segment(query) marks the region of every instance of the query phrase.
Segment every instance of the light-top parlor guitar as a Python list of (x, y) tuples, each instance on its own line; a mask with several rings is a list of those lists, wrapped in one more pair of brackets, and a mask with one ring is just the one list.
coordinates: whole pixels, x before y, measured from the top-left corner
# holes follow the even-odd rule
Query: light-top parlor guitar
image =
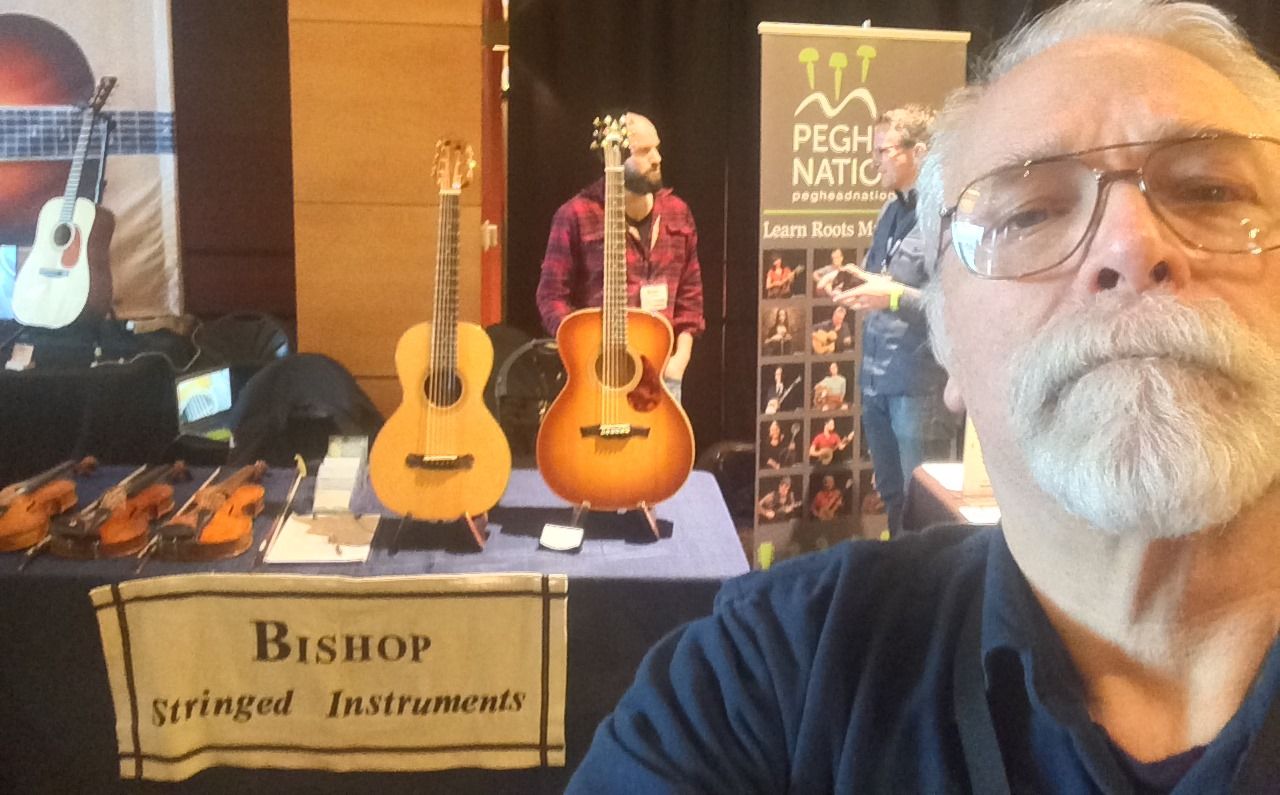
[(663, 385), (662, 375), (671, 350), (673, 331), (665, 316), (627, 306), (626, 228), (624, 213), (623, 151), (625, 147), (625, 118), (615, 119), (596, 120), (593, 148), (602, 149), (605, 167), (603, 307), (576, 310), (565, 318), (557, 331), (557, 342), (567, 376), (566, 384), (545, 415), (536, 443), (538, 467), (551, 490), (581, 510), (643, 510), (655, 535), (658, 531), (651, 506), (672, 496), (685, 483), (694, 462), (694, 438), (687, 416)]
[(504, 433), (483, 402), (483, 391), (494, 360), (492, 343), (479, 325), (458, 321), (459, 223), (461, 190), (470, 182), (475, 166), (472, 148), (458, 141), (442, 140), (436, 144), (434, 171), (439, 189), (439, 234), (432, 320), (412, 326), (399, 340), (395, 355), (396, 370), (403, 392), (402, 402), (379, 432), (370, 453), (369, 472), (373, 489), (385, 506), (407, 518), (440, 522), (465, 519), (480, 548), (485, 546), (484, 514), (500, 500), (511, 473), (511, 453)]
[(78, 196), (83, 168), (95, 119), (116, 84), (116, 77), (103, 77), (82, 116), (76, 146), (63, 196), (47, 201), (39, 213), (33, 246), (17, 274), (11, 303), (15, 318), (24, 325), (54, 329), (64, 327), (81, 318), (91, 319), (100, 317), (110, 310), (112, 294), (108, 250), (114, 227), (114, 216), (90, 200)]

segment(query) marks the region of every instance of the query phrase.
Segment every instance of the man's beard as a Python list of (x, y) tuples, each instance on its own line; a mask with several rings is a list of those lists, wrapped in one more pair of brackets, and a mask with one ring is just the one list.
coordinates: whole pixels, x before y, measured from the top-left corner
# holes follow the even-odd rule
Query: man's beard
[(627, 164), (624, 168), (624, 185), (627, 190), (636, 194), (648, 194), (655, 193), (664, 187), (660, 168), (655, 168), (646, 173), (642, 174)]
[(1280, 353), (1240, 323), (1222, 301), (1188, 305), (1165, 293), (1136, 298), (1105, 295), (1087, 308), (1050, 324), (1012, 358), (1011, 408), (1013, 427), (1036, 482), (1066, 509), (1104, 532), (1152, 538), (1174, 538), (1227, 522), (1264, 493), (1280, 473)]

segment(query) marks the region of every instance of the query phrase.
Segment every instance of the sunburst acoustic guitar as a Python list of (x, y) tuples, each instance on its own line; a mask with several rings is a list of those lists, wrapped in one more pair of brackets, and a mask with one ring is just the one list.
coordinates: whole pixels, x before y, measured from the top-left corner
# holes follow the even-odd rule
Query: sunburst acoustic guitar
[(394, 357), (404, 399), (379, 432), (369, 456), (370, 482), (383, 505), (408, 518), (441, 522), (465, 519), (481, 549), (486, 541), (483, 518), (502, 496), (511, 473), (511, 453), (504, 433), (483, 402), (483, 392), (494, 358), (492, 343), (479, 325), (458, 321), (459, 223), (461, 189), (470, 182), (475, 163), (470, 146), (452, 141), (437, 142), (434, 170), (439, 188), (439, 233), (433, 319), (410, 328), (399, 340)]
[(662, 374), (671, 350), (673, 331), (666, 317), (627, 306), (626, 240), (622, 151), (625, 147), (625, 120), (597, 120), (594, 145), (603, 151), (605, 168), (603, 307), (578, 310), (566, 317), (558, 329), (557, 342), (567, 375), (565, 386), (545, 415), (536, 443), (538, 467), (551, 490), (581, 510), (644, 510), (652, 530), (658, 531), (651, 506), (672, 496), (683, 485), (693, 467), (694, 439), (687, 416), (663, 385)]

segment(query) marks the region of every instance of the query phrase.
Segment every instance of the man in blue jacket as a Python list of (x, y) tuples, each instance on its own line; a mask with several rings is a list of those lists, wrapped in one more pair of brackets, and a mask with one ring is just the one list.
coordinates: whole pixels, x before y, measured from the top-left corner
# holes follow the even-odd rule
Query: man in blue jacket
[(873, 130), (873, 157), (881, 177), (881, 186), (895, 195), (881, 210), (866, 259), (863, 284), (832, 295), (839, 303), (864, 313), (863, 355), (859, 381), (862, 397), (862, 419), (875, 476), (876, 489), (885, 503), (891, 536), (900, 533), (906, 486), (914, 469), (925, 460), (949, 457), (958, 419), (944, 407), (943, 392), (946, 376), (931, 352), (920, 289), (927, 281), (924, 244), (917, 220), (917, 178), (929, 141), (935, 112), (919, 105), (910, 105), (883, 113)]
[(1231, 19), (1206, 4), (1157, 0), (1074, 0), (1060, 5), (1009, 41), (941, 114), (920, 181), (920, 217), (935, 272), (925, 295), (937, 356), (948, 371), (948, 396), (968, 408), (1003, 515), (1000, 528), (940, 530), (887, 543), (854, 542), (733, 581), (721, 592), (713, 615), (677, 631), (652, 650), (614, 713), (604, 721), (570, 788), (572, 792), (1275, 793), (1280, 785), (1280, 482), (1280, 76), (1260, 59)]

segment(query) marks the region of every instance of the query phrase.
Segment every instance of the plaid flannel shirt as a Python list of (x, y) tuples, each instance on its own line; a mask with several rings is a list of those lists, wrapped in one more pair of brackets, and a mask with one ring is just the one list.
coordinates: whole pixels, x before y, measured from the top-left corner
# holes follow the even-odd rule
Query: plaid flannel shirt
[[(602, 179), (584, 189), (560, 207), (553, 218), (536, 298), (544, 326), (553, 336), (566, 315), (577, 309), (600, 306), (602, 302), (604, 228), (603, 183)], [(668, 298), (667, 307), (662, 312), (671, 322), (676, 335), (686, 331), (698, 336), (704, 329), (702, 284), (697, 252), (697, 236), (695, 222), (688, 206), (668, 188), (655, 193), (652, 216), (657, 235), (656, 244), (649, 250), (649, 239), (642, 244), (633, 233), (627, 235), (627, 284), (628, 306), (639, 307), (640, 286), (650, 283), (666, 283)]]

